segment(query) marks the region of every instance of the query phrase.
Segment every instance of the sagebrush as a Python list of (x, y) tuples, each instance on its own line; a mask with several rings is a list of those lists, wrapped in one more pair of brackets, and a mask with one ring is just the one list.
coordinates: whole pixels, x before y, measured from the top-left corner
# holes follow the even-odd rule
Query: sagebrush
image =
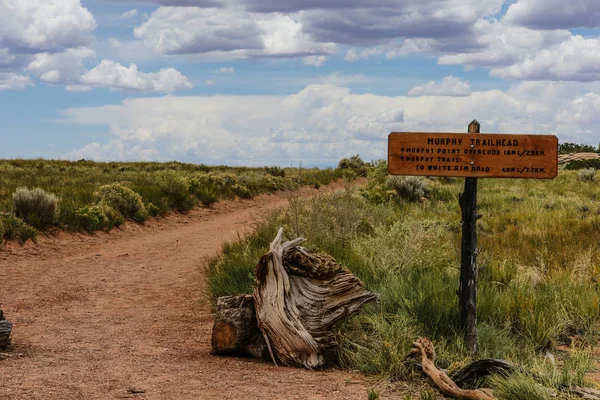
[(22, 219), (27, 223), (37, 229), (43, 230), (55, 224), (58, 212), (58, 197), (51, 193), (48, 193), (42, 189), (37, 187), (32, 189), (25, 187), (18, 187), (12, 195), (13, 204), (16, 216)]

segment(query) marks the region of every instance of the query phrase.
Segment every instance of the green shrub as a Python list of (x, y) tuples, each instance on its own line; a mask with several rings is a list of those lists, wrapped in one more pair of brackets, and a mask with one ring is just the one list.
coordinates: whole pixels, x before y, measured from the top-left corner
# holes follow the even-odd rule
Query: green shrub
[(368, 173), (369, 169), (369, 164), (363, 161), (358, 154), (348, 158), (343, 158), (339, 161), (338, 166), (339, 169), (349, 171), (353, 173), (357, 176), (366, 177)]
[(108, 217), (98, 205), (94, 205), (92, 206), (85, 206), (76, 210), (75, 214), (78, 219), (79, 228), (91, 232), (96, 230), (100, 230), (107, 229), (110, 222)]
[(252, 198), (252, 194), (249, 189), (245, 186), (240, 184), (235, 184), (234, 186), (233, 184), (233, 189), (237, 196), (244, 199), (248, 199)]
[(383, 204), (387, 203), (396, 196), (396, 192), (392, 190), (386, 185), (386, 181), (389, 175), (387, 173), (387, 167), (384, 172), (380, 167), (382, 165), (386, 165), (380, 163), (378, 167), (371, 169), (369, 175), (371, 178), (365, 187), (359, 191), (362, 197), (363, 197), (371, 203), (376, 204)]
[(276, 166), (265, 166), (264, 169), (266, 173), (272, 176), (275, 176), (283, 178), (285, 177), (285, 170), (280, 167)]
[(36, 230), (21, 219), (11, 213), (5, 212), (0, 212), (0, 221), (2, 237), (7, 240), (16, 240), (20, 243), (24, 243), (28, 239), (35, 240)]
[(146, 205), (146, 208), (150, 216), (155, 217), (159, 215), (160, 213), (160, 208), (153, 204), (154, 203), (150, 203)]
[(217, 202), (218, 198), (217, 194), (213, 191), (209, 189), (205, 189), (207, 190), (199, 190), (196, 194), (197, 198), (200, 200), (203, 205), (208, 206)]
[(587, 168), (579, 171), (578, 176), (579, 180), (583, 182), (593, 182), (595, 179), (596, 169), (592, 168)]
[(600, 146), (597, 148), (593, 146), (585, 144), (578, 144), (572, 143), (566, 142), (568, 143), (560, 143), (558, 150), (559, 154), (566, 154), (586, 152), (600, 152)]
[(250, 191), (251, 197), (262, 193), (273, 192), (287, 188), (284, 178), (274, 176), (252, 173), (244, 173), (239, 176), (237, 181), (238, 185), (243, 185)]
[(413, 202), (417, 202), (424, 197), (429, 197), (429, 187), (426, 179), (422, 177), (412, 176), (389, 176), (386, 181), (386, 185), (391, 189), (395, 191), (400, 198)]
[(99, 205), (85, 206), (78, 209), (75, 212), (79, 229), (82, 229), (91, 232), (98, 230), (109, 230), (116, 226), (120, 226), (124, 221), (123, 216), (118, 212), (112, 208), (104, 204)]
[(385, 183), (385, 181), (388, 175), (387, 161), (383, 159), (379, 159), (381, 160), (376, 160), (372, 162), (372, 166), (369, 170), (367, 176), (372, 179), (374, 179), (377, 183), (381, 184)]
[(111, 183), (113, 184), (102, 185), (94, 194), (94, 196), (99, 205), (105, 205), (117, 211), (123, 216), (127, 218), (130, 218), (138, 222), (144, 222), (148, 217), (148, 212), (145, 207), (140, 195), (129, 188), (117, 183)]
[(600, 159), (590, 159), (586, 160), (579, 160), (573, 161), (567, 164), (566, 167), (567, 170), (577, 170), (587, 168), (592, 168), (597, 170), (600, 169)]
[(190, 183), (186, 177), (174, 171), (162, 171), (155, 175), (155, 182), (162, 194), (167, 200), (169, 207), (175, 209), (180, 212), (187, 212), (195, 206), (197, 201), (190, 191)]
[[(109, 219), (109, 230), (116, 226), (118, 227), (125, 223), (125, 219), (123, 215), (113, 208), (107, 205), (101, 204), (100, 203), (99, 207)], [(148, 214), (144, 213), (141, 217), (139, 214), (135, 215), (133, 219), (137, 221), (142, 221), (148, 218)]]
[(54, 194), (48, 193), (40, 188), (29, 189), (25, 187), (18, 187), (12, 196), (15, 213), (16, 215), (30, 225), (40, 230), (45, 229), (55, 224), (57, 217), (58, 203), (58, 199)]
[[(217, 183), (210, 174), (197, 174), (189, 179), (189, 191), (205, 206), (209, 206), (219, 200)], [(223, 197), (228, 197), (227, 193), (223, 193)]]

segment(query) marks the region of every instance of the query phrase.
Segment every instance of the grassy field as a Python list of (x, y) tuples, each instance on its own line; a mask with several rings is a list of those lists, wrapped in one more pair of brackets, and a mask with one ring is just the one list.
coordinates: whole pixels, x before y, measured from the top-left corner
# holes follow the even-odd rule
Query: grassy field
[(340, 169), (318, 169), (269, 167), (259, 168), (211, 166), (174, 162), (166, 163), (102, 163), (82, 160), (77, 162), (50, 160), (14, 160), (0, 160), (0, 238), (24, 241), (35, 236), (36, 230), (59, 229), (82, 231), (106, 230), (121, 224), (127, 219), (141, 222), (153, 216), (162, 215), (172, 209), (185, 212), (197, 205), (208, 206), (221, 199), (250, 198), (261, 193), (298, 188), (303, 185), (321, 186), (341, 177), (344, 171)]
[[(289, 238), (305, 236), (309, 247), (329, 253), (359, 276), (369, 289), (381, 294), (381, 300), (339, 328), (339, 361), (342, 366), (380, 377), (389, 382), (422, 378), (405, 359), (415, 338), (424, 335), (435, 341), (439, 367), (455, 370), (472, 360), (464, 347), (458, 319), (457, 295), (460, 263), (460, 212), (456, 195), (462, 190), (463, 179), (408, 179), (387, 177), (385, 164), (369, 170), (370, 181), (365, 188), (351, 188), (305, 201), (293, 200), (288, 208), (265, 217), (250, 236), (225, 245), (224, 254), (208, 263), (210, 296), (213, 302), (218, 296), (251, 292), (253, 268), (281, 225)], [(558, 398), (569, 398), (564, 389), (576, 385), (589, 385), (584, 376), (595, 368), (593, 352), (600, 336), (600, 251), (598, 235), (600, 228), (600, 185), (590, 173), (562, 170), (555, 180), (518, 180), (480, 179), (478, 206), (483, 217), (478, 224), (480, 255), (478, 305), (480, 358), (503, 358), (518, 364), (528, 373), (508, 378), (497, 377), (488, 382), (502, 399), (550, 399), (548, 387), (558, 393)]]

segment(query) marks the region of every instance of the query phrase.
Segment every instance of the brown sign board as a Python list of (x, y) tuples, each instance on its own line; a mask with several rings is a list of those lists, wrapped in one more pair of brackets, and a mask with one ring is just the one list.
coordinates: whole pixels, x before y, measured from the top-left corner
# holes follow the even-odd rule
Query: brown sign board
[(422, 133), (394, 132), (388, 136), (388, 170), (391, 175), (473, 177), (548, 179), (556, 177), (558, 172), (558, 140), (556, 136), (548, 135), (488, 134), (474, 133)]

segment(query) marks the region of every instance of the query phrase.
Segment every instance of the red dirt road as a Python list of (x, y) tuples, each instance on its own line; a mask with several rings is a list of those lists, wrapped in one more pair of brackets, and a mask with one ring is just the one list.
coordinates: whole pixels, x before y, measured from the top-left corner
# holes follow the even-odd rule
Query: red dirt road
[[(14, 348), (6, 359), (0, 361), (0, 399), (101, 399), (124, 398), (155, 399), (367, 399), (367, 385), (361, 375), (342, 372), (311, 372), (299, 369), (276, 367), (250, 360), (209, 356), (212, 316), (203, 299), (202, 260), (220, 251), (222, 243), (249, 229), (258, 211), (286, 204), (284, 194), (263, 195), (252, 201), (232, 201), (219, 203), (212, 210), (202, 209), (151, 221), (144, 225), (128, 224), (121, 229), (93, 235), (69, 234), (40, 238), (39, 244), (28, 243), (24, 246), (10, 243), (0, 253), (0, 303), (8, 319), (14, 322), (13, 338)], [(303, 197), (316, 193), (315, 189), (303, 189)], [(135, 394), (136, 389), (145, 393)]]

